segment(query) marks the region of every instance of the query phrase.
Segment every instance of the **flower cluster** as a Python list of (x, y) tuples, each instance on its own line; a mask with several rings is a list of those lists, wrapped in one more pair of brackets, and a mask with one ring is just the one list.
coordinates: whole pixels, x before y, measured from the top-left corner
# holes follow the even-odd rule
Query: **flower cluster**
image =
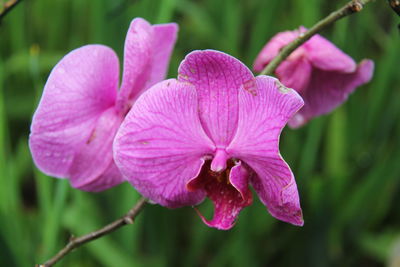
[[(126, 180), (145, 197), (156, 203), (171, 208), (197, 205), (207, 197), (212, 200), (215, 209), (213, 218), (209, 220), (198, 212), (205, 224), (220, 229), (231, 229), (241, 209), (252, 204), (252, 188), (274, 218), (297, 225), (304, 225), (298, 192), (293, 173), (279, 152), (279, 137), (286, 124), (296, 128), (314, 117), (330, 111), (343, 102), (356, 87), (370, 80), (373, 72), (373, 62), (365, 59), (357, 66), (353, 60), (321, 36), (315, 36), (291, 54), (275, 71), (278, 79), (264, 75), (256, 76), (240, 61), (222, 52), (212, 50), (194, 51), (187, 55), (180, 65), (177, 78), (164, 80), (169, 60), (176, 38), (177, 24), (151, 25), (143, 19), (133, 19), (127, 35), (124, 52), (124, 68), (119, 91), (119, 60), (110, 48), (100, 45), (88, 45), (70, 52), (54, 67), (45, 86), (42, 98), (33, 118), (29, 143), (33, 158), (39, 169), (52, 176), (69, 179), (73, 187), (88, 191), (102, 191)], [(280, 33), (265, 46), (255, 62), (254, 69), (259, 71), (278, 54), (279, 50), (306, 29), (301, 28), (297, 31)]]

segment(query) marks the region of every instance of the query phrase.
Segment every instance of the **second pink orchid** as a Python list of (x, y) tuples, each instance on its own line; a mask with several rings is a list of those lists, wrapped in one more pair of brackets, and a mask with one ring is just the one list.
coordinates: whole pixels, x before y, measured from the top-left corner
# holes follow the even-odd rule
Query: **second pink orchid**
[[(310, 39), (290, 54), (290, 56), (279, 65), (275, 72), (276, 75), (285, 86), (295, 89), (303, 98), (305, 103), (303, 108), (289, 122), (289, 126), (296, 128), (301, 126), (314, 117), (330, 112), (346, 100), (349, 94), (353, 92), (356, 88), (370, 81), (372, 77), (374, 66), (373, 60), (364, 60), (357, 65), (353, 59), (344, 53), (323, 37), (319, 35), (315, 35)], [(291, 42), (307, 29), (301, 26), (299, 30), (282, 32), (273, 37), (265, 46), (257, 57), (254, 64), (254, 70), (260, 72), (273, 58), (277, 56), (280, 50)]]
[(40, 170), (49, 175), (56, 177), (69, 179), (73, 187), (88, 191), (100, 191), (121, 183), (123, 179), (113, 160), (112, 143), (116, 132), (125, 116), (138, 96), (145, 90), (155, 83), (164, 79), (172, 50), (176, 39), (177, 28), (176, 24), (151, 25), (143, 19), (138, 18), (132, 21), (125, 41), (124, 58), (124, 67), (121, 87), (118, 92), (119, 78), (119, 61), (114, 51), (104, 45), (88, 45), (74, 50), (65, 56), (53, 69), (44, 88), (44, 92), (33, 118), (29, 143), (34, 161)]

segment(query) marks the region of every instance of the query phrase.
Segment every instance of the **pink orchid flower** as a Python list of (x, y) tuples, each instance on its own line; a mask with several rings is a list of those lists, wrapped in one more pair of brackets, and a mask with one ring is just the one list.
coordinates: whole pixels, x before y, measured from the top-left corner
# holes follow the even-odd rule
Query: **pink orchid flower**
[[(284, 61), (280, 64), (275, 73), (278, 78), (285, 86), (295, 89), (303, 98), (305, 103), (303, 108), (288, 123), (290, 127), (295, 128), (300, 127), (314, 117), (330, 112), (337, 107), (347, 99), (349, 94), (353, 92), (356, 88), (370, 81), (373, 75), (374, 63), (370, 60), (363, 60), (358, 66), (353, 59), (339, 49), (326, 39), (319, 35), (315, 35), (309, 40), (298, 48)], [(282, 32), (273, 37), (265, 46), (256, 58), (254, 65), (254, 71), (261, 72), (268, 63), (279, 53), (280, 49), (287, 45), (295, 39), (301, 34), (308, 30), (301, 26), (299, 30)]]
[(114, 160), (124, 176), (140, 193), (154, 202), (170, 208), (199, 204), (207, 196), (213, 201), (215, 209), (213, 220), (207, 220), (201, 215), (202, 220), (209, 226), (221, 229), (228, 229), (232, 227), (236, 218), (241, 210), (252, 203), (252, 194), (249, 188), (250, 183), (273, 217), (297, 225), (303, 225), (302, 215), (296, 183), (292, 172), (279, 153), (279, 136), (286, 123), (299, 109), (303, 104), (302, 98), (293, 90), (285, 88), (277, 79), (266, 76), (254, 77), (250, 70), (238, 60), (221, 52), (210, 50), (191, 52), (180, 65), (178, 79), (170, 79), (157, 84), (141, 96), (128, 114), (117, 134), (114, 143)]
[(40, 170), (49, 175), (60, 178), (69, 178), (72, 186), (85, 191), (100, 191), (121, 183), (123, 179), (113, 160), (112, 143), (115, 135), (122, 121), (136, 99), (142, 92), (154, 84), (164, 79), (178, 29), (176, 24), (151, 25), (143, 19), (137, 18), (132, 21), (126, 37), (124, 52), (124, 68), (121, 87), (118, 92), (119, 76), (119, 63), (118, 58), (113, 50), (103, 45), (87, 45), (74, 50), (65, 56), (53, 69), (44, 88), (43, 95), (33, 118), (29, 143), (34, 162)]

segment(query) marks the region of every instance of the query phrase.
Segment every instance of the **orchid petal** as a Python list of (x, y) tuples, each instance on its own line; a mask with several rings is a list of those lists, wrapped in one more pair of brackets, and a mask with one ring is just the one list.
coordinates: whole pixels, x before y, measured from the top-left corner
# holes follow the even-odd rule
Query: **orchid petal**
[(249, 189), (248, 188), (248, 173), (246, 169), (243, 165), (241, 161), (237, 161), (239, 162), (236, 162), (234, 167), (232, 167), (229, 178), (229, 181), (232, 185), (240, 194), (243, 200), (245, 200), (249, 203), (248, 199), (251, 198), (251, 193)]
[(156, 83), (162, 81), (166, 76), (171, 55), (176, 41), (178, 29), (178, 25), (175, 23), (169, 23), (167, 24), (161, 24), (153, 26), (154, 35), (153, 46), (153, 52), (150, 76), (144, 88), (148, 88)]
[(282, 48), (287, 45), (298, 37), (298, 32), (296, 31), (286, 31), (277, 34), (265, 45), (257, 57), (254, 63), (253, 67), (254, 71), (259, 72), (261, 72), (272, 59), (277, 56)]
[(96, 124), (96, 126), (93, 130), (90, 137), (84, 145), (82, 145), (79, 151), (75, 156), (70, 168), (70, 180), (73, 187), (80, 189), (85, 188), (86, 191), (98, 191), (100, 187), (103, 190), (122, 182), (122, 175), (112, 175), (112, 179), (104, 174), (107, 169), (112, 168), (110, 166), (113, 162), (112, 144), (116, 133), (121, 123), (122, 119), (116, 112), (115, 108), (111, 107), (101, 115)]
[(315, 35), (303, 45), (304, 49), (307, 51), (307, 57), (313, 66), (319, 69), (327, 71), (334, 71), (347, 73), (354, 72), (357, 66), (355, 61), (349, 56), (342, 51), (329, 41), (320, 35)]
[(117, 108), (126, 110), (141, 93), (155, 83), (161, 81), (165, 77), (171, 53), (176, 40), (176, 36), (178, 28), (175, 23), (152, 26), (145, 19), (137, 18), (132, 21), (126, 37), (124, 52), (124, 64), (123, 77), (120, 91), (118, 97), (118, 101)]
[(271, 215), (278, 219), (301, 227), (304, 223), (302, 216), (302, 211), (300, 205), (299, 197), (296, 183), (292, 172), (287, 164), (279, 154), (274, 158), (265, 158), (260, 160), (254, 159), (247, 159), (246, 163), (258, 174), (251, 177), (251, 183), (258, 196), (262, 202), (267, 208)]
[(127, 103), (138, 96), (143, 89), (146, 82), (150, 76), (151, 61), (153, 38), (153, 28), (147, 21), (141, 18), (135, 18), (131, 23), (126, 37), (124, 49), (124, 62), (122, 82), (118, 97), (117, 105), (118, 109), (126, 109), (126, 106), (131, 104)]
[(50, 75), (44, 89), (43, 95), (33, 118), (29, 143), (34, 161), (40, 170), (49, 175), (61, 178), (68, 177), (70, 167), (77, 153), (90, 137), (100, 115), (107, 109), (114, 105), (117, 91), (119, 70), (118, 58), (110, 48), (100, 45), (88, 45), (72, 51), (68, 54), (55, 66)]
[(244, 87), (251, 91), (254, 85), (254, 77), (249, 69), (242, 63), (233, 57), (221, 52), (209, 50), (203, 51), (195, 51), (186, 56), (185, 60), (181, 64), (178, 71), (178, 80), (190, 83), (194, 85), (198, 96), (200, 120), (205, 131), (217, 146), (227, 146), (231, 140), (237, 128), (238, 112), (238, 93), (239, 89)]
[[(343, 52), (330, 42), (320, 35), (314, 35), (311, 39), (307, 41), (293, 52), (288, 58), (289, 59), (301, 49), (305, 49), (307, 58), (314, 67), (324, 70), (343, 72), (353, 72), (356, 68), (356, 64), (352, 58)], [(281, 49), (297, 38), (302, 33), (307, 32), (306, 28), (301, 26), (298, 30), (281, 32), (276, 35), (266, 44), (257, 57), (254, 63), (254, 70), (260, 73), (272, 59), (277, 56)]]
[(187, 205), (194, 205), (200, 202), (204, 197), (204, 193), (200, 191), (194, 192), (189, 192), (186, 187), (187, 182), (198, 175), (204, 162), (204, 155), (211, 154), (215, 148), (212, 142), (203, 131), (198, 115), (198, 108), (196, 92), (192, 85), (170, 79), (157, 84), (143, 94), (134, 105), (121, 126), (114, 142), (114, 158), (118, 167), (127, 180), (143, 195), (153, 201), (164, 206), (174, 208)]
[(303, 91), (308, 85), (312, 71), (312, 67), (308, 60), (304, 57), (303, 57), (292, 60), (288, 59), (280, 64), (276, 71), (277, 76), (280, 80), (286, 87), (295, 89), (299, 93)]
[(302, 125), (312, 118), (329, 112), (331, 111), (341, 104), (347, 99), (349, 94), (353, 92), (356, 88), (370, 81), (373, 75), (374, 65), (373, 61), (369, 60), (363, 60), (358, 66), (356, 71), (353, 73), (343, 73), (314, 70), (312, 76), (310, 83), (307, 89), (303, 94), (305, 105), (293, 119), (288, 122), (291, 128), (296, 128)]
[(100, 176), (99, 176), (95, 179), (88, 181), (84, 184), (78, 185), (79, 189), (85, 191), (98, 192), (102, 191), (117, 185), (124, 181), (120, 172), (113, 160), (112, 160), (109, 165)]
[(296, 91), (286, 88), (276, 79), (266, 76), (257, 76), (255, 90), (251, 93), (245, 90), (239, 91), (239, 120), (236, 134), (230, 145), (226, 150), (232, 157), (239, 158), (245, 162), (257, 175), (251, 178), (251, 181), (262, 202), (266, 205), (270, 213), (278, 219), (298, 225), (302, 224), (300, 204), (295, 181), (292, 173), (290, 169), (279, 153), (279, 137), (282, 130), (287, 122), (303, 105), (303, 101)]

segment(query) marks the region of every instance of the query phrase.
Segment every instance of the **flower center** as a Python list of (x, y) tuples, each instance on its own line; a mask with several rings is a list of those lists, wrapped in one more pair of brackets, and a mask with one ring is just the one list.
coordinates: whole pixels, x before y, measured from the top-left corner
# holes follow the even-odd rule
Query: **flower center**
[[(240, 162), (234, 162), (232, 159), (226, 160), (227, 156), (226, 152), (223, 149), (223, 152), (217, 152), (212, 162), (208, 161), (204, 164), (201, 173), (187, 184), (187, 189), (190, 191), (202, 190), (206, 193), (208, 198), (212, 200), (215, 209), (213, 218), (208, 220), (196, 209), (203, 221), (208, 225), (221, 229), (228, 229), (232, 227), (239, 212), (245, 207), (252, 203), (252, 197), (251, 192), (248, 188), (248, 174)], [(215, 164), (213, 170), (213, 162)], [(222, 164), (222, 159), (225, 159)], [(216, 166), (220, 168), (215, 168)], [(215, 171), (216, 169), (220, 171)]]
[(232, 184), (231, 183), (229, 178), (230, 176), (231, 168), (236, 164), (231, 159), (226, 162), (229, 163), (224, 165), (226, 165), (225, 170), (217, 172), (212, 170), (211, 168), (208, 168), (208, 175), (211, 177), (215, 178), (216, 181), (220, 183), (224, 183), (228, 185)]
[(230, 183), (231, 168), (235, 166), (235, 162), (230, 159), (225, 161), (225, 165), (224, 170), (216, 171), (212, 170), (212, 162), (206, 161), (199, 175), (195, 178), (190, 181), (187, 185), (187, 189), (192, 192), (201, 189), (207, 191), (212, 188), (217, 186), (220, 187), (230, 187), (234, 188), (231, 182)]

